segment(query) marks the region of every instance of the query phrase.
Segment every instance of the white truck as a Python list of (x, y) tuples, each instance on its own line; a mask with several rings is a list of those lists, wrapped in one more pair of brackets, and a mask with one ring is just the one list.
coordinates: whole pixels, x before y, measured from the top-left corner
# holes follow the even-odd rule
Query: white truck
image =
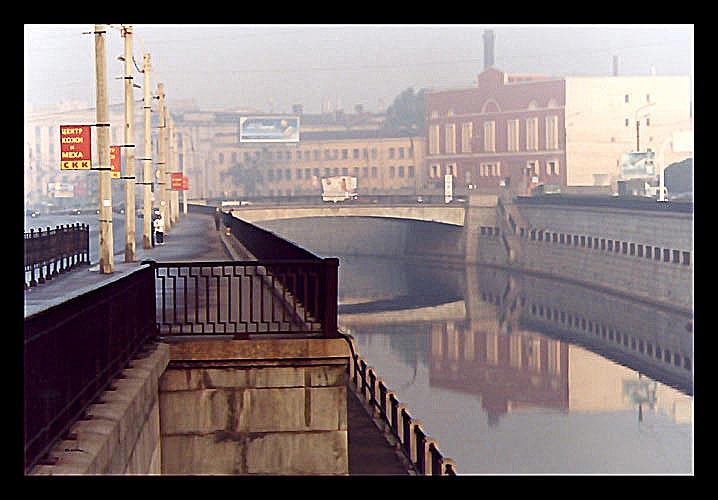
[(357, 199), (357, 178), (350, 176), (335, 176), (322, 179), (322, 199), (326, 202), (330, 201), (335, 203), (352, 199)]

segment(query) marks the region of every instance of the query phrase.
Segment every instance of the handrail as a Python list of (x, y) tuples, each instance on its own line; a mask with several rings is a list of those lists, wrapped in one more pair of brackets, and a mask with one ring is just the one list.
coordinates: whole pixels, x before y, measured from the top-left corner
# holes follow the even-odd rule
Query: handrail
[[(437, 442), (425, 433), (420, 422), (410, 415), (407, 408), (399, 402), (394, 392), (388, 390), (382, 379), (377, 377), (374, 369), (367, 365), (366, 361), (358, 355), (352, 336), (338, 331), (339, 336), (345, 339), (349, 345), (352, 359), (350, 363), (348, 380), (365, 403), (369, 404), (373, 411), (377, 411), (378, 415), (386, 425), (388, 430), (398, 442), (400, 449), (419, 475), (429, 475), (452, 476), (456, 475), (456, 466), (453, 460), (444, 457), (438, 447)], [(377, 390), (379, 395), (377, 400)]]
[(45, 231), (41, 228), (24, 233), (24, 254), (25, 290), (46, 282), (82, 264), (89, 265), (89, 225), (77, 223), (73, 225), (57, 226), (53, 229), (47, 227)]

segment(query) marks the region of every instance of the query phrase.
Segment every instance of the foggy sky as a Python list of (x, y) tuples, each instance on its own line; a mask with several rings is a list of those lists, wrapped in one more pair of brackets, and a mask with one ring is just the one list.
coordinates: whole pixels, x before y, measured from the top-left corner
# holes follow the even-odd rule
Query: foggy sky
[[(471, 87), (484, 66), (482, 33), (489, 28), (495, 32), (495, 67), (509, 73), (535, 73), (553, 76), (610, 76), (613, 56), (619, 56), (619, 75), (649, 75), (653, 67), (657, 75), (688, 75), (693, 71), (693, 25), (410, 25), (219, 25), (139, 25), (134, 25), (134, 57), (139, 68), (142, 64), (142, 43), (153, 59), (152, 90), (163, 82), (170, 111), (173, 101), (194, 99), (201, 109), (216, 110), (250, 109), (289, 113), (293, 104), (303, 104), (305, 112), (316, 113), (329, 105), (351, 111), (359, 103), (368, 111), (378, 111), (408, 87), (440, 89)], [(35, 105), (55, 105), (63, 101), (80, 100), (94, 108), (95, 98), (94, 36), (81, 33), (93, 30), (93, 25), (44, 25), (25, 25), (25, 102)], [(124, 52), (120, 30), (110, 28), (107, 37), (107, 67), (110, 104), (123, 103), (123, 63), (116, 58)], [(143, 84), (142, 73), (134, 71), (135, 83)], [(135, 100), (142, 100), (143, 91), (135, 88)]]

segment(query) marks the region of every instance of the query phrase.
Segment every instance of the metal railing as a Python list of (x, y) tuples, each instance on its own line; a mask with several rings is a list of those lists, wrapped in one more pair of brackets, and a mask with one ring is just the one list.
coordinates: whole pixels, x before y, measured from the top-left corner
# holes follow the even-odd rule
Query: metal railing
[(162, 262), (144, 261), (153, 269), (156, 285), (157, 328), (160, 336), (185, 335), (233, 335), (237, 338), (249, 338), (253, 335), (297, 335), (327, 337), (336, 337), (337, 272), (338, 258), (301, 260), (216, 261), (212, 262)]
[(141, 266), (129, 274), (29, 316), (24, 319), (24, 443), (25, 473), (39, 463), (53, 463), (48, 454), (59, 439), (66, 438), (72, 424), (86, 415), (87, 408), (92, 404), (130, 362), (155, 336), (155, 311), (153, 270), (148, 266)]
[(36, 286), (82, 264), (89, 265), (89, 225), (77, 223), (73, 225), (58, 226), (54, 229), (47, 227), (44, 232), (41, 228), (24, 233), (24, 253), (25, 289)]
[(352, 359), (349, 365), (349, 383), (358, 393), (365, 403), (369, 404), (372, 410), (386, 425), (388, 430), (397, 441), (403, 454), (413, 465), (418, 474), (425, 475), (452, 476), (456, 475), (456, 466), (453, 460), (444, 457), (439, 449), (436, 441), (428, 436), (424, 431), (421, 423), (410, 415), (406, 406), (402, 405), (397, 398), (395, 393), (388, 390), (383, 380), (377, 377), (374, 369), (368, 366), (365, 360), (358, 355), (354, 345), (353, 338), (349, 335), (338, 333), (349, 343)]

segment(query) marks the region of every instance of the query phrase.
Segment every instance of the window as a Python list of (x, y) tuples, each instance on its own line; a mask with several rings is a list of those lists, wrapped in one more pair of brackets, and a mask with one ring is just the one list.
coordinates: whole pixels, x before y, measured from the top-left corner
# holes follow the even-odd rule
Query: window
[(296, 178), (297, 180), (301, 180), (302, 178), (302, 170), (298, 168), (296, 170)]
[(451, 163), (453, 164), (447, 164), (445, 174), (450, 175), (456, 176), (457, 174), (457, 168), (456, 164)]
[(371, 176), (372, 178), (376, 178), (377, 176), (377, 167), (373, 166), (375, 167), (371, 167)]
[(430, 177), (435, 177), (433, 178), (439, 177), (439, 165), (435, 164), (432, 164), (430, 170)]
[(358, 148), (354, 148), (353, 151), (353, 159), (359, 159), (359, 150)]
[(484, 151), (489, 152), (495, 152), (495, 121), (491, 120), (483, 123), (484, 137)]
[(533, 151), (538, 150), (538, 118), (536, 117), (526, 119), (526, 149)]
[(439, 125), (432, 125), (429, 129), (429, 154), (439, 154)]
[(625, 94), (624, 97), (624, 101), (625, 103), (629, 103), (629, 94)]
[(394, 159), (395, 157), (395, 148), (389, 148), (389, 157), (390, 159)]
[(519, 119), (514, 119), (512, 120), (508, 120), (507, 125), (507, 139), (508, 151), (519, 151)]
[(548, 161), (546, 165), (547, 174), (550, 175), (559, 175), (559, 166), (557, 161)]
[(342, 159), (348, 159), (348, 149), (342, 149)]
[(405, 157), (405, 148), (403, 147), (399, 147), (398, 150), (399, 158), (402, 159)]
[(343, 176), (347, 176), (348, 174), (348, 167), (343, 167), (342, 170), (342, 174)]
[(471, 121), (466, 123), (462, 123), (461, 132), (461, 151), (467, 153), (471, 152), (472, 131), (473, 125)]
[(394, 166), (390, 166), (389, 169), (389, 177), (392, 178), (395, 176), (395, 168)]
[(414, 177), (414, 166), (408, 166), (407, 169), (407, 177), (412, 178)]
[(456, 143), (455, 124), (446, 124), (445, 127), (445, 153), (451, 154), (456, 153)]
[(491, 162), (489, 163), (481, 163), (479, 167), (479, 175), (482, 177), (491, 177), (500, 176), (500, 166), (498, 162)]
[(539, 166), (538, 161), (532, 160), (531, 160), (527, 162), (526, 173), (526, 175), (530, 177), (537, 177), (539, 174)]
[(368, 167), (362, 167), (362, 177), (364, 178), (368, 177)]
[(558, 120), (557, 116), (547, 116), (545, 120), (546, 130), (546, 149), (553, 150), (558, 149)]
[(398, 166), (398, 177), (403, 178), (405, 173), (404, 166)]

